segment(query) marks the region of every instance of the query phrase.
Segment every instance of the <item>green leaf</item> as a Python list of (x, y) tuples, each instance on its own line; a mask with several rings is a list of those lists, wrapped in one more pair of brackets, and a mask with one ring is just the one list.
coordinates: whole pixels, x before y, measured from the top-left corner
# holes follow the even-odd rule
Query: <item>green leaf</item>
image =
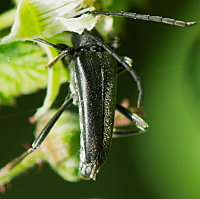
[[(33, 117), (29, 118), (32, 120), (29, 120), (33, 123), (39, 119), (42, 115), (46, 113), (53, 103), (59, 92), (60, 87), (61, 83), (65, 82), (69, 79), (68, 74), (69, 76), (69, 71), (64, 67), (62, 62), (60, 59), (59, 61), (55, 63), (54, 67), (48, 70), (48, 78), (47, 93), (42, 107), (39, 108)], [(46, 50), (44, 51), (48, 53), (47, 54), (50, 62), (50, 60), (51, 60), (58, 55), (58, 51), (55, 49), (43, 44), (40, 45)]]
[(13, 43), (0, 46), (0, 103), (14, 103), (14, 97), (24, 94), (28, 94), (37, 91), (38, 89), (46, 87), (47, 83), (47, 76), (48, 74), (45, 68), (45, 64), (47, 63), (47, 59), (44, 55), (44, 51), (36, 45), (32, 43), (28, 43), (16, 42), (18, 43)]
[[(45, 155), (43, 160), (49, 163), (53, 170), (60, 175), (63, 179), (68, 181), (75, 182), (81, 179), (78, 173), (79, 163), (80, 136), (79, 117), (78, 113), (71, 112), (66, 110), (58, 120), (53, 128), (39, 148)], [(37, 123), (36, 132), (36, 137), (41, 132), (45, 125), (51, 118), (56, 112), (56, 110), (49, 110), (45, 115), (41, 117)]]
[[(60, 175), (64, 180), (72, 182), (76, 182), (81, 179), (78, 174), (79, 160), (80, 136), (79, 122), (79, 118), (77, 113), (73, 113), (69, 111), (65, 111), (56, 123), (49, 134), (41, 145), (34, 152), (30, 154), (20, 162), (11, 169), (10, 169), (13, 165), (13, 161), (9, 162), (6, 166), (0, 169), (0, 187), (3, 187), (4, 192), (4, 185), (10, 182), (10, 180), (29, 169), (38, 164), (38, 162), (47, 162), (58, 175)], [(49, 110), (38, 122), (36, 128), (35, 136), (38, 136), (44, 126), (56, 112), (56, 110)]]

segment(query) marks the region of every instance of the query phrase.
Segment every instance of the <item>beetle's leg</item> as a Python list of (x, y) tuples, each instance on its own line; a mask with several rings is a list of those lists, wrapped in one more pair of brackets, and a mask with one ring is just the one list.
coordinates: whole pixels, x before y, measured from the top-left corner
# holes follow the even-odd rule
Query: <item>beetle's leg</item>
[(74, 53), (74, 49), (72, 48), (68, 48), (64, 50), (57, 56), (46, 65), (46, 68), (49, 69), (53, 67), (56, 63), (58, 61), (64, 57), (68, 54), (70, 54), (70, 55)]
[(111, 49), (115, 49), (119, 47), (119, 38), (115, 33), (114, 31), (110, 31), (108, 35), (108, 41), (105, 42)]
[(71, 48), (65, 45), (63, 45), (59, 44), (55, 45), (45, 40), (41, 39), (35, 39), (35, 41), (40, 42), (41, 42), (57, 49), (58, 50), (62, 51), (59, 55), (55, 57), (52, 61), (47, 64), (46, 67), (48, 69), (52, 68), (55, 64), (55, 63), (67, 55), (73, 55), (74, 53), (74, 48)]
[[(118, 76), (119, 76), (125, 72), (126, 72), (126, 69), (120, 64), (118, 64)], [(120, 58), (124, 59), (129, 66), (132, 67), (133, 60), (126, 56)]]
[(90, 32), (86, 30), (84, 30), (84, 33), (93, 39), (97, 44), (98, 45), (103, 48), (119, 62), (131, 75), (135, 81), (136, 81), (139, 93), (138, 97), (137, 106), (139, 108), (141, 104), (142, 100), (143, 93), (143, 89), (141, 81), (139, 77), (135, 71), (129, 66), (130, 65), (116, 53), (107, 45), (102, 41), (98, 38), (90, 34)]
[(72, 104), (73, 100), (73, 98), (71, 97), (67, 100), (65, 100), (65, 101), (62, 105), (58, 110), (57, 112), (46, 125), (41, 132), (37, 137), (32, 144), (32, 147), (30, 148), (20, 156), (8, 164), (7, 165), (6, 169), (10, 170), (16, 166), (19, 163), (28, 155), (35, 151), (41, 144), (43, 141), (47, 136), (51, 129), (59, 118), (66, 108), (70, 106)]
[(119, 44), (118, 45), (118, 40), (110, 40), (105, 42), (111, 49), (115, 49), (118, 48)]
[(173, 19), (169, 18), (165, 18), (161, 16), (152, 16), (144, 14), (140, 14), (127, 12), (120, 11), (118, 12), (97, 11), (91, 11), (87, 13), (89, 13), (97, 15), (100, 14), (98, 15), (114, 16), (125, 17), (135, 19), (158, 22), (167, 24), (172, 25), (183, 27), (192, 26), (196, 24), (196, 22), (186, 22)]
[(116, 104), (116, 110), (117, 110), (121, 113), (133, 123), (138, 129), (122, 130), (116, 129), (118, 130), (114, 130), (113, 137), (122, 137), (139, 134), (145, 132), (148, 128), (148, 124), (140, 117), (136, 114), (134, 113), (132, 113), (127, 109), (120, 105)]

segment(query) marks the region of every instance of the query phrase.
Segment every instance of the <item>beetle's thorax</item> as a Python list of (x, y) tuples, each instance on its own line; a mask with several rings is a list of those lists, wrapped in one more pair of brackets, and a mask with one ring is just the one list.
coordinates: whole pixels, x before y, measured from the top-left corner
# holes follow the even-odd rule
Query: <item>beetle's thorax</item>
[[(89, 46), (95, 46), (97, 45), (95, 41), (90, 37), (83, 32), (81, 35), (80, 35), (76, 33), (73, 34), (72, 39), (73, 47), (76, 49), (78, 49), (82, 47)], [(101, 38), (99, 39), (103, 40), (102, 36), (98, 33), (96, 29), (94, 29), (90, 31), (91, 34), (96, 37)]]

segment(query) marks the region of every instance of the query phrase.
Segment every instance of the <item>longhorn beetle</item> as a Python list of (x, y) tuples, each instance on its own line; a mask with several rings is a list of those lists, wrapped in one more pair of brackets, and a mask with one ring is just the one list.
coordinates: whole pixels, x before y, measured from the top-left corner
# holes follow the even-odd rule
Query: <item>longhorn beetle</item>
[[(80, 158), (79, 173), (82, 178), (96, 180), (96, 175), (107, 158), (111, 144), (113, 131), (114, 115), (115, 109), (119, 111), (127, 117), (139, 130), (130, 130), (127, 132), (120, 131), (114, 133), (116, 136), (139, 133), (147, 130), (148, 126), (139, 116), (131, 112), (125, 108), (115, 103), (116, 93), (116, 85), (118, 70), (118, 65), (123, 66), (131, 75), (136, 82), (139, 92), (137, 106), (140, 107), (142, 99), (143, 91), (140, 79), (134, 70), (133, 70), (125, 57), (122, 58), (113, 51), (113, 43), (109, 44), (104, 43), (103, 39), (96, 29), (90, 31), (84, 30), (82, 34), (73, 33), (72, 40), (73, 46), (72, 48), (62, 45), (55, 45), (42, 39), (35, 39), (35, 40), (49, 45), (57, 49), (62, 52), (47, 65), (47, 68), (51, 68), (59, 60), (67, 55), (71, 58), (69, 65), (71, 72), (71, 79), (70, 88), (71, 92), (57, 112), (47, 124), (33, 143), (31, 148), (13, 161), (8, 169), (11, 169), (21, 161), (29, 154), (37, 149), (46, 137), (57, 120), (66, 108), (73, 103), (79, 107), (79, 116), (81, 133), (80, 146)], [(91, 11), (90, 14), (98, 15), (99, 14), (103, 15), (120, 16), (143, 20), (159, 22), (182, 27), (191, 26), (195, 24), (195, 22), (185, 22), (163, 17), (124, 12)]]

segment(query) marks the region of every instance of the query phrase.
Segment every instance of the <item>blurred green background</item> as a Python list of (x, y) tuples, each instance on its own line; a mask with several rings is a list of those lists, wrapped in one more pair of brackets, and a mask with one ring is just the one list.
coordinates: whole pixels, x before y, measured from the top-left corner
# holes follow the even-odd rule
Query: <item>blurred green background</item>
[[(45, 164), (43, 170), (38, 174), (35, 169), (29, 171), (28, 175), (22, 175), (12, 181), (12, 189), (5, 192), (0, 198), (10, 199), (15, 198), (25, 198), (34, 199), (47, 198), (51, 199), (56, 198), (102, 198), (119, 199), (123, 198), (132, 199), (178, 199), (200, 199), (200, 132), (199, 128), (200, 118), (200, 25), (200, 0), (189, 1), (183, 0), (148, 0), (142, 7), (131, 7), (129, 11), (154, 15), (159, 15), (187, 21), (197, 21), (197, 25), (193, 27), (183, 28), (156, 23), (126, 19), (120, 39), (121, 47), (116, 51), (121, 55), (130, 56), (134, 61), (134, 68), (141, 77), (144, 88), (144, 98), (142, 107), (145, 113), (144, 118), (150, 126), (148, 132), (137, 136), (113, 140), (112, 147), (107, 161), (97, 176), (97, 181), (83, 181), (76, 183), (65, 182)], [(42, 90), (35, 94), (25, 96), (18, 98), (16, 107), (1, 107), (0, 116), (0, 167), (4, 166), (8, 161), (21, 154), (24, 149), (19, 145), (24, 141), (29, 143), (33, 142), (33, 134), (34, 126), (28, 123), (28, 118), (34, 113), (35, 109), (41, 106), (46, 92)], [(136, 105), (137, 91), (135, 83), (127, 72), (119, 77), (117, 102), (121, 102), (124, 98), (130, 97), (132, 105)], [(67, 95), (67, 88), (65, 84), (61, 89), (60, 99)], [(5, 4), (5, 10), (10, 6), (9, 1), (2, 1), (1, 5)]]

